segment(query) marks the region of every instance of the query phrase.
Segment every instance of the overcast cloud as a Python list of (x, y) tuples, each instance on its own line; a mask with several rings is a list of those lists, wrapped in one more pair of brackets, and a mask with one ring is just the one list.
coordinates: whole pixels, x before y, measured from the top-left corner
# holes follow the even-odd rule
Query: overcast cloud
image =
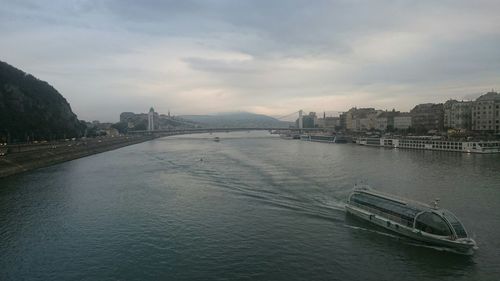
[(369, 106), (385, 109), (409, 110), (417, 103), (442, 102), (450, 98), (470, 98), (500, 86), (500, 1), (310, 1), (278, 0), (132, 1), (73, 0), (47, 1), (0, 1), (0, 59), (50, 83), (64, 95), (80, 118), (88, 120), (117, 121), (120, 111), (146, 112), (150, 105), (163, 114), (169, 109), (175, 114), (202, 114), (240, 110), (279, 116), (301, 109), (319, 111), (344, 111), (353, 106)]

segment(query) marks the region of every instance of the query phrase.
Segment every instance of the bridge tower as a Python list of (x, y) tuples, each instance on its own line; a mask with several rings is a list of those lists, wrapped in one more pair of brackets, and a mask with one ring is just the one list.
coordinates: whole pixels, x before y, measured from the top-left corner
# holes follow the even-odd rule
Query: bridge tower
[(153, 107), (151, 107), (148, 113), (148, 131), (154, 131), (155, 127), (154, 121), (154, 117), (155, 113)]
[(303, 128), (303, 110), (299, 110), (298, 128), (301, 129)]

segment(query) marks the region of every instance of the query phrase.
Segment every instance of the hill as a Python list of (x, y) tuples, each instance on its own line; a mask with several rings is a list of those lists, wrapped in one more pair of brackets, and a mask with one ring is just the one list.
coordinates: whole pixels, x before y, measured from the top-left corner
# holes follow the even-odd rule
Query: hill
[(20, 142), (36, 140), (47, 140), (76, 137), (82, 136), (86, 126), (83, 122), (79, 121), (67, 101), (59, 92), (46, 82), (38, 79), (4, 62), (0, 61), (0, 142)]
[(243, 128), (270, 127), (287, 128), (291, 123), (282, 121), (265, 115), (251, 113), (245, 112), (234, 112), (230, 113), (221, 113), (213, 115), (186, 115), (180, 116), (181, 118), (195, 122), (200, 124), (205, 127), (219, 127), (234, 128), (238, 127)]

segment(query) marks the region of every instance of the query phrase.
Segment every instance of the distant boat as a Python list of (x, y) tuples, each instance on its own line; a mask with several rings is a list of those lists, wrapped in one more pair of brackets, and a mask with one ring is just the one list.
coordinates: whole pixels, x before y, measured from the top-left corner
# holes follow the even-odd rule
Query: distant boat
[(220, 138), (218, 137), (214, 137), (214, 139), (213, 139), (215, 142), (219, 142), (220, 140)]
[(301, 140), (317, 142), (338, 143), (347, 143), (347, 141), (345, 137), (340, 135), (324, 134), (303, 134), (299, 136)]
[(348, 213), (389, 230), (416, 240), (435, 245), (442, 246), (455, 250), (461, 253), (472, 254), (473, 250), (477, 249), (476, 243), (469, 235), (460, 221), (450, 211), (443, 209), (437, 207), (437, 200), (433, 207), (422, 203), (407, 200), (399, 198), (379, 192), (373, 190), (367, 186), (355, 187), (348, 197), (346, 207), (347, 214)]

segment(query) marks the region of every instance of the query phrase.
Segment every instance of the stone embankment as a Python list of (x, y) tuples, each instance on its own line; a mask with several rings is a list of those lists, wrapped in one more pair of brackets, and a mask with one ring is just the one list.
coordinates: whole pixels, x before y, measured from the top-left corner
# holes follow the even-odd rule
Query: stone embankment
[(61, 142), (55, 142), (39, 144), (21, 145), (11, 145), (0, 148), (0, 178), (39, 168), (48, 166), (99, 153), (150, 140), (156, 137), (149, 135), (147, 136), (130, 136), (101, 138), (81, 140), (73, 140)]

